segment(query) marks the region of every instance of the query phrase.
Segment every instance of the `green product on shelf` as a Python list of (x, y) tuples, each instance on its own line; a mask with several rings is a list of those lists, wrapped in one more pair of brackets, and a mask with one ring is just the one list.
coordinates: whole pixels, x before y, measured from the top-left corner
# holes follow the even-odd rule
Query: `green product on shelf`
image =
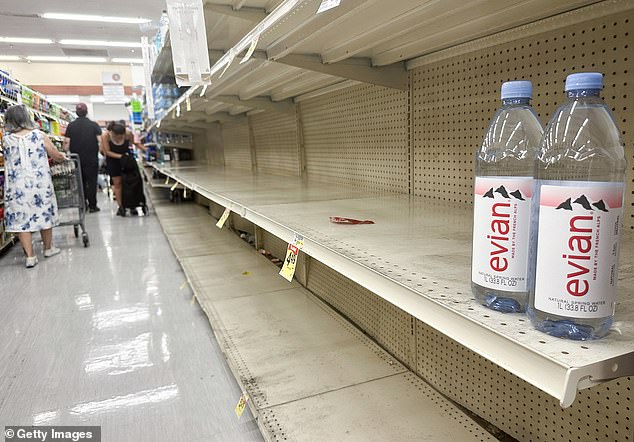
[(131, 100), (131, 102), (132, 112), (133, 112), (137, 113), (142, 112), (142, 106), (140, 101), (138, 100)]
[(22, 87), (21, 95), (22, 97), (22, 103), (27, 106), (32, 107), (33, 99), (33, 92), (29, 89), (25, 87)]

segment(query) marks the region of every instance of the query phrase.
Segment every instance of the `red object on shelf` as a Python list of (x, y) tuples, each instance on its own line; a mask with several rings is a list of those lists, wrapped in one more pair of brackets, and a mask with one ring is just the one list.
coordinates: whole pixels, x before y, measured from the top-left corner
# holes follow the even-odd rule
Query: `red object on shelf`
[(347, 224), (351, 225), (368, 224), (374, 224), (374, 221), (370, 220), (359, 220), (350, 218), (342, 217), (332, 216), (329, 218), (330, 222), (338, 224)]

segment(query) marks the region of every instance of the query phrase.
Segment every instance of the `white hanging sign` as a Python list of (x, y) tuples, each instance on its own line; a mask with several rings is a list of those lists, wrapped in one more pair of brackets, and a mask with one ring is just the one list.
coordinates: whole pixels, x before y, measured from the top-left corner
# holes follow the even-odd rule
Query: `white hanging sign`
[(106, 104), (110, 104), (125, 103), (125, 92), (121, 76), (121, 74), (117, 72), (102, 72), (102, 83), (104, 99)]
[(340, 4), (341, 0), (322, 0), (322, 1), (317, 11), (317, 14), (321, 13), (336, 7)]
[(155, 117), (153, 98), (152, 88), (151, 83), (151, 76), (152, 68), (150, 58), (150, 50), (149, 46), (148, 37), (144, 36), (141, 38), (142, 48), (142, 52), (144, 75), (144, 81), (145, 95), (146, 107), (148, 114), (148, 119), (154, 119)]
[(205, 23), (202, 0), (166, 0), (169, 23), (170, 38), (176, 83), (180, 86), (189, 86), (206, 84), (210, 82), (211, 76)]

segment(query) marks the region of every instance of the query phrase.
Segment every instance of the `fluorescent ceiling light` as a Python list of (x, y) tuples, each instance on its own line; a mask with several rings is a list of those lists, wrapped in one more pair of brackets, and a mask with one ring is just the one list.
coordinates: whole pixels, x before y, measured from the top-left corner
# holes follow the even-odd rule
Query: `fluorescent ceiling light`
[(52, 44), (54, 40), (43, 38), (35, 38), (13, 37), (0, 37), (0, 42), (12, 43), (35, 44)]
[(137, 24), (150, 22), (152, 20), (143, 18), (123, 17), (104, 16), (94, 15), (75, 14), (59, 13), (45, 13), (41, 15), (41, 17), (47, 19), (68, 20), (83, 21), (110, 22), (109, 23)]
[(30, 61), (41, 61), (64, 62), (93, 62), (102, 63), (106, 62), (106, 58), (102, 57), (98, 57), (64, 56), (29, 56), (25, 57)]
[(20, 59), (20, 57), (15, 55), (0, 55), (0, 60), (5, 61), (19, 61)]
[(115, 63), (133, 63), (142, 64), (144, 59), (140, 58), (112, 58), (111, 61)]
[(60, 44), (65, 45), (95, 46), (116, 47), (141, 47), (141, 42), (122, 42), (110, 41), (92, 40), (70, 39), (64, 39), (59, 41)]

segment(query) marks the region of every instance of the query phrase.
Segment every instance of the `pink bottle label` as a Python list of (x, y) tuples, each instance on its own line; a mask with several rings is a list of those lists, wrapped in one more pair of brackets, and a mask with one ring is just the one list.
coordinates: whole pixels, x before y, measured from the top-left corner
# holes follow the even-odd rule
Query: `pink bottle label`
[(599, 318), (614, 314), (617, 281), (619, 242), (623, 210), (624, 183), (589, 182), (570, 185), (542, 185), (540, 192), (539, 236), (538, 240), (535, 295), (535, 307), (541, 311), (567, 317), (584, 318)]
[(523, 292), (527, 290), (527, 271), (529, 240), (530, 212), (533, 178), (529, 177), (476, 177), (475, 182), (472, 272), (472, 282), (491, 289), (515, 292)]

